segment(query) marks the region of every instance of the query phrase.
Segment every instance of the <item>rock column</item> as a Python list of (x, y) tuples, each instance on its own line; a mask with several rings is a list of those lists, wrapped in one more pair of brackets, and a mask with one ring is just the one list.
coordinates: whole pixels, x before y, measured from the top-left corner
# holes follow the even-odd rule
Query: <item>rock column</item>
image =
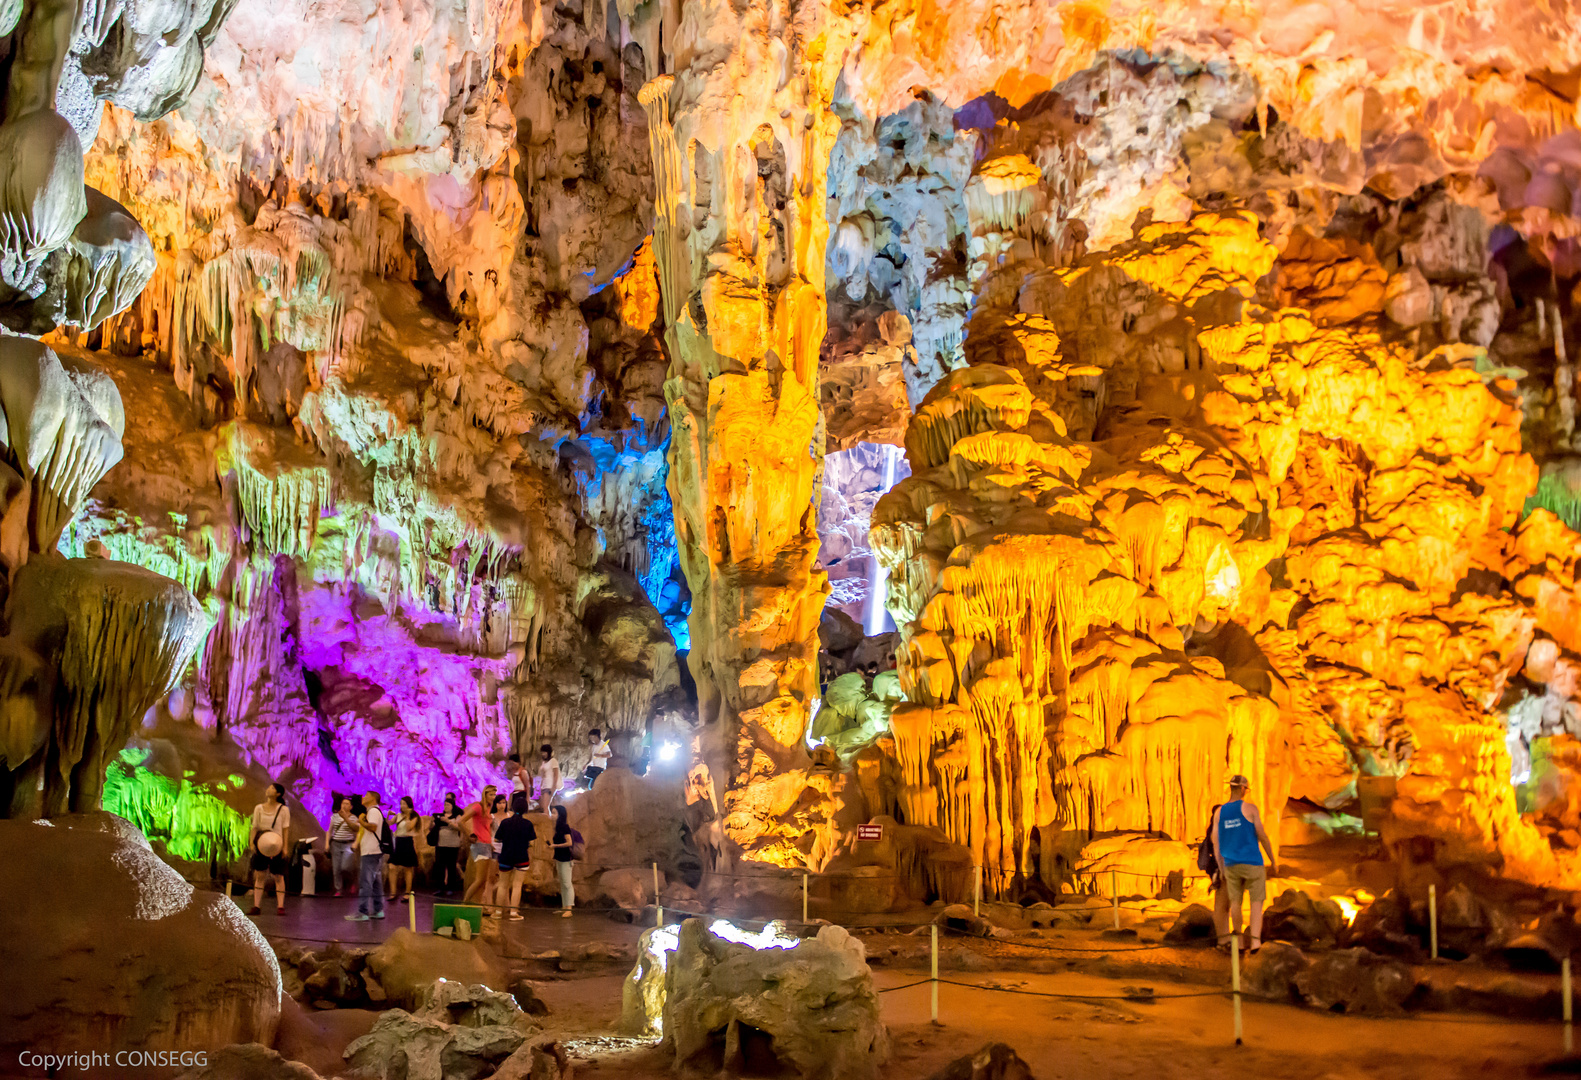
[(690, 665), (699, 690), (703, 759), (724, 782), (724, 829), (731, 840), (759, 858), (791, 863), (795, 829), (784, 821), (800, 788), (784, 780), (805, 762), (804, 734), (817, 691), (817, 629), (827, 587), (814, 569), (824, 436), (818, 396), (818, 356), (825, 329), (826, 168), (839, 123), (828, 108), (843, 48), (844, 27), (820, 6), (757, 0), (742, 5), (705, 0), (683, 8), (670, 51), (676, 71), (653, 78), (640, 95), (648, 114), (656, 184), (655, 246), (663, 291), (671, 369), (665, 389), (673, 428), (669, 477), (682, 567), (693, 593)]

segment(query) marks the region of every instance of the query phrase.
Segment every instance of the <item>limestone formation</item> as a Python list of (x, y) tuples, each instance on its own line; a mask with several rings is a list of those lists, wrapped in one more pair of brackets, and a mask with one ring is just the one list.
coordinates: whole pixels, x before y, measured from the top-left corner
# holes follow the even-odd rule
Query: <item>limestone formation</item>
[[(946, 378), (920, 406), (906, 438), (915, 473), (879, 505), (874, 542), (892, 571), (891, 605), (908, 639), (900, 674), (908, 703), (894, 710), (894, 754), (906, 782), (898, 797), (908, 820), (939, 824), (980, 856), (996, 887), (1051, 871), (1029, 857), (1033, 828), (1075, 830), (1083, 840), (1120, 830), (1195, 837), (1228, 772), (1244, 773), (1272, 809), (1290, 793), (1323, 802), (1360, 770), (1401, 776), (1392, 833), (1432, 835), (1452, 859), (1487, 857), (1541, 881), (1556, 873), (1552, 858), (1516, 816), (1502, 761), (1502, 724), (1480, 718), (1529, 640), (1531, 617), (1510, 593), (1458, 594), (1455, 586), (1479, 565), (1503, 569), (1502, 531), (1515, 523), (1533, 468), (1519, 447), (1516, 409), (1472, 370), (1445, 359), (1421, 365), (1373, 336), (1321, 328), (1305, 310), (1263, 311), (1246, 303), (1277, 257), (1249, 217), (1199, 217), (1186, 225), (1149, 225), (1129, 244), (1061, 270), (1021, 261), (1012, 305), (979, 307), (967, 343), (973, 365)], [(1108, 328), (1078, 315), (1098, 310), (1101, 296), (1112, 306)], [(1476, 795), (1445, 803), (1447, 777)], [(1349, 456), (1316, 462), (1350, 444)]]
[[(780, 24), (771, 4), (739, 9), (716, 5), (683, 19), (677, 55), (698, 57), (694, 63), (644, 86), (656, 185), (655, 244), (672, 369), (665, 391), (672, 411), (671, 493), (675, 503), (680, 561), (693, 593), (691, 659), (707, 761), (723, 780), (723, 826), (728, 838), (756, 855), (781, 863), (792, 858), (797, 833), (785, 829), (789, 791), (774, 778), (805, 764), (803, 740), (816, 690), (816, 632), (824, 595), (813, 569), (817, 543), (816, 510), (823, 438), (817, 386), (819, 349), (826, 329), (824, 249), (828, 232), (822, 171), (836, 130), (828, 105), (840, 55), (839, 26)], [(713, 40), (727, 44), (726, 63), (717, 65), (705, 45)]]
[(41, 1045), (114, 1045), (126, 1050), (185, 1051), (234, 1043), (272, 1043), (281, 1008), (281, 975), (268, 943), (231, 900), (214, 893), (197, 891), (154, 854), (141, 834), (110, 814), (59, 816), (52, 822), (0, 821), (9, 931), (0, 938), (0, 968), (25, 978), (9, 978), (0, 1014), (0, 1043), (10, 1055)]
[(96, 139), (103, 100), (113, 101), (151, 121), (183, 103), (202, 73), (204, 49), (211, 45), (232, 5), (228, 0), (170, 0), (133, 11), (111, 4), (76, 5), (59, 0), (32, 0), (22, 3), (11, 26), (0, 20), (0, 37), (10, 37), (13, 51), (0, 111), (0, 323), (23, 333), (40, 334), (65, 321), (87, 331), (129, 305), (147, 281), (155, 263), (147, 235), (119, 204), (84, 184), (83, 154)]
[(656, 929), (645, 936), (643, 957), (627, 982), (624, 1016), (629, 1030), (661, 1030), (679, 1069), (722, 1069), (728, 1072), (786, 1070), (803, 1077), (873, 1078), (888, 1056), (889, 1045), (862, 945), (839, 927), (826, 926), (813, 938), (789, 938), (773, 923), (760, 932), (744, 932), (727, 923), (688, 918), (677, 930)]
[(397, 1008), (381, 1014), (370, 1031), (350, 1044), (344, 1054), (352, 1075), (380, 1080), (449, 1080), (458, 1076), (489, 1076), (523, 1046), (536, 1028), (509, 994), (492, 991), (488, 987), (438, 979), (426, 991), (420, 1008), (411, 1013)]
[[(860, 872), (846, 901), (873, 910), (965, 895), (976, 863), (991, 894), (1044, 896), (1120, 873), (1141, 893), (1177, 888), (1226, 774), (1245, 772), (1276, 829), (1377, 830), (1398, 867), (1425, 860), (1570, 888), (1581, 848), (1581, 640), (1575, 629), (1581, 500), (1574, 366), (1581, 184), (1568, 15), (1505, 0), (1433, 11), (1267, 4), (1243, 11), (1179, 0), (1144, 7), (774, 3), (361, 6), (178, 0), (132, 7), (0, 2), (0, 325), (0, 337), (3, 793), (12, 814), (91, 806), (104, 785), (180, 859), (235, 854), (237, 810), (270, 778), (321, 821), (335, 792), (376, 786), (423, 809), (501, 781), (505, 755), (552, 742), (569, 777), (589, 761), (589, 729), (611, 734), (618, 765), (571, 814), (599, 835), (577, 887), (653, 856), (723, 898), (749, 866)], [(854, 827), (883, 821), (889, 839), (863, 849)], [(105, 557), (178, 582), (183, 592), (108, 566)], [(115, 644), (92, 663), (58, 648)], [(176, 805), (203, 808), (178, 836)]]
[(367, 957), (367, 965), (392, 1004), (415, 1012), (423, 1006), (437, 980), (464, 986), (479, 985), (490, 987), (504, 984), (504, 972), (498, 961), (480, 945), (458, 942), (434, 935), (420, 935), (400, 927)]

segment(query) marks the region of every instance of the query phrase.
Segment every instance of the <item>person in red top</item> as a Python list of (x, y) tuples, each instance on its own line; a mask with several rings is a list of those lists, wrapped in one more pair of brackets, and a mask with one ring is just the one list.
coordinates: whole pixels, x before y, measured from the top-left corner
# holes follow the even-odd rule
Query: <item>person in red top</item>
[(478, 801), (468, 806), (458, 824), (463, 836), (471, 838), (470, 861), (467, 870), (468, 881), (463, 898), (463, 902), (474, 903), (491, 895), (495, 874), (492, 808), (497, 788), (489, 784), (483, 790)]

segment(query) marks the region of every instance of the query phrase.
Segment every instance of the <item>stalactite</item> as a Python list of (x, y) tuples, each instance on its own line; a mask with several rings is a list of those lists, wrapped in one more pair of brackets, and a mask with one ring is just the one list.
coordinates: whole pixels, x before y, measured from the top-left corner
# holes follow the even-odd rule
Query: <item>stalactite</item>
[(11, 639), (26, 643), (58, 642), (58, 677), (53, 741), (44, 780), (43, 798), (46, 815), (98, 806), (107, 767), (151, 704), (168, 693), (210, 627), (194, 597), (176, 583), (138, 568), (98, 559), (64, 561), (34, 560), (17, 577), (13, 597)]
[[(28, 546), (35, 552), (51, 551), (95, 483), (122, 457), (121, 436), (125, 421), (118, 390), (108, 375), (71, 359), (69, 370), (53, 350), (33, 339), (0, 336), (0, 452), (0, 460), (35, 488), (25, 521)], [(13, 573), (22, 560), (20, 552), (0, 552)]]

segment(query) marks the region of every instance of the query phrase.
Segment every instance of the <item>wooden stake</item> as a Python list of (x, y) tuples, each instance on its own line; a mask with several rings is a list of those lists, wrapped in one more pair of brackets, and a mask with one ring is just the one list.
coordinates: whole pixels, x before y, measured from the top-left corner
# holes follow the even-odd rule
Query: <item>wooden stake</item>
[(660, 895), (660, 881), (658, 864), (655, 861), (652, 865), (654, 881), (655, 900), (656, 912), (656, 926), (664, 926), (664, 912)]
[(1438, 938), (1436, 904), (1436, 886), (1430, 883), (1429, 888), (1430, 945), (1430, 955), (1435, 961), (1438, 957)]
[(808, 922), (808, 904), (809, 874), (805, 870), (803, 874), (802, 921), (803, 925)]
[(1232, 934), (1231, 943), (1232, 977), (1233, 1021), (1235, 1045), (1242, 1046), (1243, 1036), (1241, 999), (1239, 933)]
[(930, 926), (931, 977), (932, 981), (931, 990), (931, 1022), (938, 1025), (938, 928), (936, 922)]
[(1113, 926), (1115, 930), (1120, 929), (1120, 915), (1119, 900), (1117, 880), (1117, 871), (1111, 868), (1111, 889), (1113, 905)]
[(1571, 966), (1570, 958), (1566, 957), (1562, 960), (1561, 967), (1562, 995), (1563, 1039), (1564, 1051), (1568, 1054), (1573, 1052), (1573, 1035), (1572, 1024), (1573, 1012)]

